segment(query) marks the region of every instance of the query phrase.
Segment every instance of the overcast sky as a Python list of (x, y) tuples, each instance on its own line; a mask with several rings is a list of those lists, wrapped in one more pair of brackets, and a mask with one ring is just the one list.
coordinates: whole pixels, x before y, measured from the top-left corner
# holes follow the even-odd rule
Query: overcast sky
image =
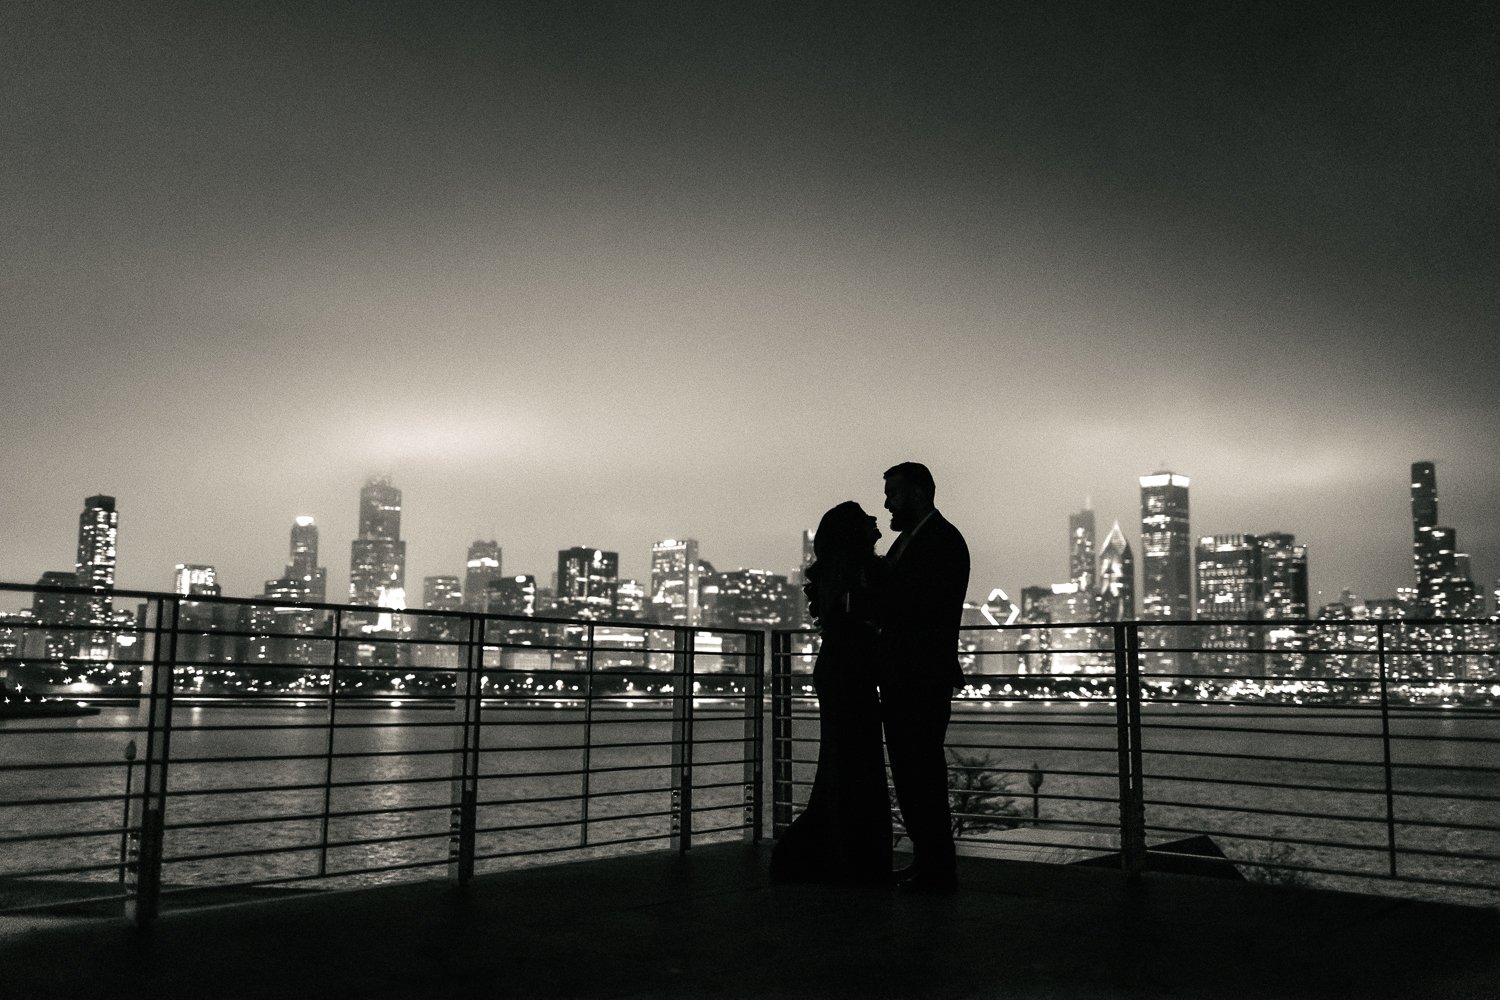
[(1066, 517), (1091, 497), (1103, 534), (1117, 518), (1138, 548), (1140, 475), (1166, 468), (1191, 476), (1192, 532), (1291, 531), (1309, 546), (1313, 588), (1383, 596), (1411, 581), (1408, 464), (1437, 461), (1441, 509), (1487, 590), (1500, 575), (1495, 374), (1500, 368), (1500, 8), (1363, 3), (1332, 14), (1313, 4), (408, 4), (78, 4), (15, 0), (0, 7), (0, 406), (0, 580), (23, 582), (71, 565), (82, 498), (102, 491), (119, 497), (121, 586), (168, 589), (175, 562), (215, 563), (230, 594), (250, 595), (282, 571), (293, 516), (316, 517), (332, 594), (344, 594), (360, 485), (384, 472), (404, 491), (409, 590), (419, 599), (422, 575), (459, 572), (470, 540), (498, 538), (507, 571), (549, 575), (558, 549), (581, 543), (620, 551), (623, 574), (645, 578), (653, 539), (693, 536), (716, 567), (794, 568), (802, 529), (844, 498), (879, 509), (882, 469), (904, 459), (927, 461), (974, 554), (973, 595), (1066, 579)]

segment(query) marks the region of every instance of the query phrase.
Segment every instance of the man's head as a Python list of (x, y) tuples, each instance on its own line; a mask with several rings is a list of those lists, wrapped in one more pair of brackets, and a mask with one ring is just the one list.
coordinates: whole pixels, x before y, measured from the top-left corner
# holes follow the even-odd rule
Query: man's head
[(935, 485), (931, 473), (926, 466), (915, 462), (904, 462), (892, 467), (884, 473), (885, 487), (885, 508), (891, 513), (891, 528), (896, 531), (904, 531), (914, 526), (934, 507)]

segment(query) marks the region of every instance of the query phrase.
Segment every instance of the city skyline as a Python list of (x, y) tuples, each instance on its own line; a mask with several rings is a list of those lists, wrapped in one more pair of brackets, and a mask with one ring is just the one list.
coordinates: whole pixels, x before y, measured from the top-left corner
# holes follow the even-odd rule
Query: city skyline
[(0, 167), (0, 321), (9, 422), (0, 460), (13, 475), (0, 501), (0, 578), (25, 584), (68, 563), (78, 499), (107, 493), (122, 509), (118, 587), (169, 590), (175, 564), (217, 566), (225, 593), (254, 594), (286, 564), (286, 524), (310, 514), (321, 528), (329, 597), (347, 594), (342, 548), (360, 534), (349, 494), (371, 475), (389, 474), (406, 495), (407, 592), (426, 576), (460, 573), (471, 541), (497, 539), (508, 569), (546, 579), (558, 548), (580, 544), (621, 553), (621, 576), (647, 582), (653, 541), (693, 537), (716, 564), (793, 571), (799, 532), (844, 498), (879, 512), (881, 471), (906, 459), (933, 467), (940, 508), (970, 537), (975, 590), (1068, 580), (1063, 519), (1090, 496), (1101, 528), (1118, 520), (1136, 545), (1136, 477), (1171, 468), (1193, 478), (1192, 535), (1289, 533), (1309, 551), (1312, 593), (1388, 595), (1411, 579), (1410, 461), (1439, 464), (1442, 508), (1486, 594), (1500, 575), (1500, 409), (1492, 404), (1500, 305), (1494, 9), (1418, 12), (1390, 2), (1330, 11), (1293, 3), (1191, 9), (1162, 4), (966, 10), (663, 4), (455, 4), (428, 11), (373, 4), (269, 13), (152, 2), (117, 11), (20, 4), (0, 14), (12, 52), (0, 114), (17, 154)]
[[(1098, 616), (1108, 617), (1117, 597), (1133, 612), (1140, 593), (1145, 601), (1142, 619), (1224, 618), (1224, 614), (1205, 609), (1204, 600), (1231, 603), (1231, 617), (1259, 615), (1262, 581), (1268, 618), (1314, 617), (1326, 598), (1309, 588), (1308, 547), (1284, 532), (1206, 534), (1191, 521), (1189, 476), (1165, 470), (1138, 477), (1140, 500), (1137, 545), (1132, 548), (1117, 519), (1101, 538), (1091, 500), (1068, 516), (1064, 546), (1069, 582), (1051, 585), (1037, 581), (998, 588), (1014, 595), (1049, 592), (1099, 596)], [(369, 478), (358, 492), (359, 535), (351, 543), (349, 603), (391, 607), (446, 607), (452, 594), (468, 611), (486, 608), (492, 583), (537, 579), (537, 574), (501, 573), (502, 544), (494, 540), (477, 539), (467, 546), (464, 574), (409, 574), (402, 531), (403, 492), (388, 476)], [(637, 579), (619, 553), (582, 545), (555, 551), (557, 571), (551, 577), (563, 612), (597, 618), (615, 603), (614, 588), (629, 589), (631, 606), (678, 621), (696, 620), (698, 588), (683, 589), (710, 565), (695, 539), (665, 538), (651, 542), (648, 573)], [(1465, 602), (1475, 600), (1487, 609), (1493, 595), (1500, 614), (1500, 579), (1490, 588), (1472, 575), (1472, 556), (1453, 545), (1454, 527), (1437, 527), (1439, 496), (1435, 463), (1418, 461), (1409, 466), (1410, 577), (1387, 592), (1358, 594), (1378, 607), (1407, 601), (1437, 617), (1466, 616)], [(170, 591), (187, 594), (206, 584), (206, 593), (318, 602), (326, 600), (327, 568), (318, 565), (319, 530), (315, 517), (298, 514), (291, 524), (291, 559), (281, 577), (265, 581), (263, 590), (234, 593), (219, 586), (222, 566), (176, 562)], [(115, 589), (120, 514), (112, 495), (86, 497), (78, 522), (75, 571), (43, 571), (37, 580), (78, 576), (105, 590)], [(1205, 559), (1220, 563), (1227, 552), (1231, 563), (1255, 562), (1253, 591), (1248, 577), (1226, 590), (1206, 583)], [(800, 558), (795, 568), (777, 575), (794, 582), (810, 557), (812, 530), (799, 532)], [(776, 568), (725, 565), (718, 575), (779, 573)], [(983, 604), (996, 584), (971, 581), (970, 602)], [(1141, 575), (1132, 571), (1137, 546), (1144, 555)], [(1326, 602), (1345, 600), (1352, 590), (1346, 587)], [(663, 585), (677, 588), (677, 598), (664, 597)], [(163, 590), (120, 583), (119, 589)], [(444, 595), (434, 606), (434, 586)]]

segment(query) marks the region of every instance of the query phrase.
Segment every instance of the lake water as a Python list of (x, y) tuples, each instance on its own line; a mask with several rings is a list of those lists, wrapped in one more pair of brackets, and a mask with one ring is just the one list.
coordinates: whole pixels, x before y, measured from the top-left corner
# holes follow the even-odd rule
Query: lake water
[[(310, 701), (306, 707), (177, 707), (172, 738), (164, 879), (171, 885), (225, 885), (330, 874), (336, 885), (442, 875), (447, 860), (454, 730), (448, 711), (385, 707), (339, 708), (330, 770), (325, 706)], [(1386, 794), (1380, 717), (1370, 710), (1149, 706), (1144, 728), (1148, 839), (1152, 844), (1206, 832), (1235, 860), (1379, 874), (1388, 870)], [(484, 715), (477, 870), (668, 845), (672, 818), (670, 714), (657, 704), (593, 710), (589, 749), (580, 708), (487, 708)], [(1118, 791), (1114, 709), (1108, 704), (996, 702), (963, 705), (950, 729), (950, 741), (970, 765), (999, 771), (1010, 799), (1003, 808), (1028, 820), (1014, 829), (977, 831), (970, 848), (1062, 861), (1117, 847)], [(97, 717), (0, 721), (0, 876), (51, 871), (54, 877), (110, 883), (117, 879), (128, 742), (136, 736), (134, 708), (106, 706)], [(1462, 854), (1500, 854), (1500, 771), (1494, 750), (1500, 715), (1468, 712), (1405, 711), (1392, 717), (1392, 792), (1400, 873), (1500, 886), (1500, 863)], [(736, 838), (744, 818), (744, 726), (739, 702), (704, 700), (695, 721), (694, 826), (702, 839)], [(795, 799), (803, 802), (816, 753), (813, 705), (798, 704)], [(1373, 891), (1386, 891), (1329, 873), (1303, 873), (1302, 881)], [(1034, 765), (1042, 780), (1035, 825), (1027, 776)], [(1427, 894), (1494, 900), (1500, 893), (1434, 891)], [(332, 814), (322, 849), (325, 794)], [(91, 802), (17, 805), (78, 797)], [(577, 797), (588, 781), (588, 817)]]

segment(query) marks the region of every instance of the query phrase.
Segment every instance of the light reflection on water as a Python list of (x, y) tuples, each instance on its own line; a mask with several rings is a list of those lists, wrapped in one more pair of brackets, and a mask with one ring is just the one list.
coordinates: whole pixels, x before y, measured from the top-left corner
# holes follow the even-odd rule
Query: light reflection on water
[[(439, 875), (447, 861), (455, 731), (443, 711), (340, 707), (333, 748), (338, 757), (329, 764), (325, 709), (195, 707), (177, 715), (173, 735), (165, 878), (170, 884), (219, 884), (314, 875), (321, 860), (329, 873), (425, 863), (425, 868), (348, 876), (357, 883)], [(1286, 709), (1241, 708), (1230, 721), (1198, 719), (1205, 706), (1153, 707), (1146, 710), (1146, 782), (1152, 843), (1187, 835), (1171, 828), (1210, 833), (1231, 857), (1383, 872), (1386, 831), (1378, 716), (1297, 719)], [(0, 771), (0, 801), (100, 796), (98, 802), (0, 809), (0, 837), (68, 831), (95, 835), (10, 845), (0, 856), (0, 874), (67, 866), (104, 866), (87, 878), (113, 880), (126, 779), (125, 746), (134, 736), (135, 709), (105, 707), (98, 716), (23, 722), (45, 732), (7, 735), (21, 723), (0, 723), (0, 742), (7, 764), (66, 762), (75, 766), (49, 771)], [(962, 705), (950, 730), (950, 743), (982, 751), (1015, 782), (1015, 807), (1030, 816), (1025, 776), (1034, 763), (1044, 777), (1041, 830), (1067, 844), (1112, 849), (1119, 816), (1113, 705), (995, 701), (988, 710)], [(575, 848), (582, 844), (583, 728), (581, 710), (494, 708), (485, 710), (477, 850), (481, 869), (552, 860), (554, 855), (487, 858), (524, 851)], [(1500, 854), (1500, 771), (1493, 764), (1493, 745), (1461, 739), (1496, 735), (1496, 720), (1446, 715), (1398, 716), (1392, 722), (1398, 836), (1402, 847)], [(644, 703), (632, 711), (595, 709), (587, 826), (590, 844), (649, 836), (640, 849), (664, 847), (670, 834), (670, 718), (660, 707)], [(728, 741), (698, 745), (695, 782), (727, 786), (697, 791), (697, 828), (728, 826), (742, 821), (742, 721), (699, 719), (696, 735)], [(1401, 871), (1500, 883), (1500, 864), (1402, 854)], [(795, 724), (799, 759), (815, 757), (816, 721), (808, 704)], [(1337, 792), (1189, 781), (1200, 778), (1339, 787)], [(1369, 846), (1376, 849), (1277, 847), (1280, 841), (1322, 839)], [(326, 855), (319, 849), (325, 794), (331, 812)], [(1286, 811), (1376, 817), (1378, 821), (1284, 815)], [(1400, 765), (1479, 766), (1490, 770), (1462, 772)], [(244, 725), (303, 727), (255, 730), (206, 728)], [(194, 826), (227, 819), (262, 820), (226, 826)], [(800, 764), (794, 777), (811, 781), (812, 765)], [(243, 851), (258, 852), (236, 858), (191, 858)], [(1250, 755), (1300, 758), (1286, 761), (1249, 760)], [(1271, 734), (1245, 732), (1254, 727), (1294, 731)], [(1206, 750), (1225, 755), (1211, 759), (1188, 755)]]

